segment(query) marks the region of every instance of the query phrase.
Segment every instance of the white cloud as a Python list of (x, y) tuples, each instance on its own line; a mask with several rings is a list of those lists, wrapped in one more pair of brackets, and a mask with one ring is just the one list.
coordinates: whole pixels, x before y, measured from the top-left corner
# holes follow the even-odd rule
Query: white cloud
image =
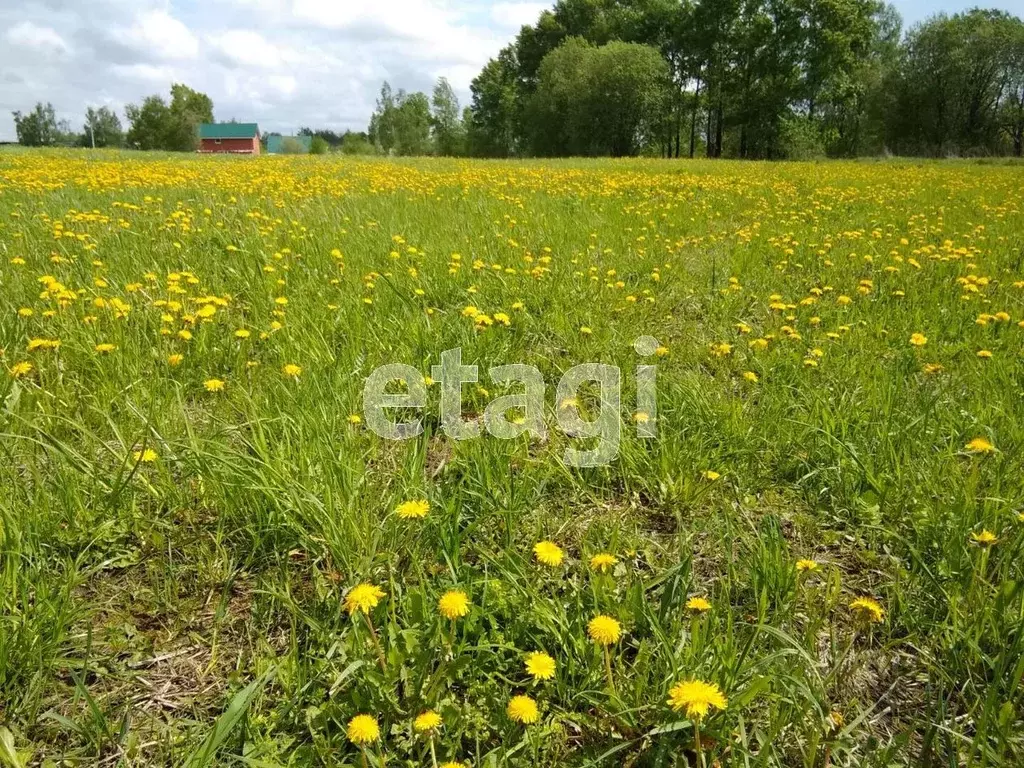
[(163, 85), (168, 84), (176, 79), (178, 72), (171, 67), (142, 63), (126, 65), (112, 65), (110, 69), (115, 76), (140, 83)]
[(463, 103), (468, 102), (468, 85), (487, 60), (509, 42), (520, 22), (533, 20), (542, 4), (494, 0), (92, 0), (21, 0), (17, 3), (0, 1), (0, 139), (15, 138), (11, 110), (29, 110), (36, 101), (52, 101), (60, 117), (79, 125), (87, 105), (138, 103), (151, 93), (167, 97), (172, 82), (181, 82), (211, 95), (216, 118), (258, 121), (263, 130), (293, 131), (300, 126), (365, 130), (383, 79), (397, 89), (430, 91), (438, 76), (448, 76)]
[(9, 43), (43, 53), (51, 53), (62, 54), (69, 52), (69, 47), (65, 41), (55, 30), (50, 27), (38, 25), (29, 21), (23, 21), (11, 27), (6, 34), (6, 39)]
[(551, 8), (551, 4), (538, 2), (498, 2), (491, 7), (490, 16), (492, 21), (501, 28), (517, 32), (522, 26), (535, 24), (541, 12)]
[(281, 67), (290, 59), (295, 58), (291, 53), (271, 43), (262, 35), (255, 31), (236, 29), (208, 37), (210, 44), (232, 63), (255, 68), (276, 69)]
[[(401, 38), (417, 40), (433, 39), (453, 31), (453, 25), (458, 15), (445, 9), (435, 0), (348, 0), (341, 2), (334, 0), (293, 0), (292, 15), (312, 25), (336, 29), (361, 30), (377, 30)], [(450, 44), (456, 41), (449, 37), (446, 41)]]
[(272, 75), (267, 80), (268, 84), (280, 95), (284, 97), (289, 97), (295, 93), (298, 85), (296, 78), (290, 75)]
[(130, 28), (121, 30), (116, 37), (141, 54), (160, 59), (195, 59), (199, 52), (199, 41), (186, 25), (163, 10), (151, 10), (139, 14)]

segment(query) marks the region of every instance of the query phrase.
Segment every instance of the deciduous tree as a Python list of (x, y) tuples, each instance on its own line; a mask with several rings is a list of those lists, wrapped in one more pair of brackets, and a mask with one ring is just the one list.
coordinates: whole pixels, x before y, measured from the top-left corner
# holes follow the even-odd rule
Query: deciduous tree
[(26, 146), (46, 146), (56, 144), (59, 138), (58, 125), (53, 105), (49, 102), (45, 104), (39, 102), (31, 112), (24, 114), (19, 111), (12, 112), (19, 144)]
[(120, 120), (115, 112), (106, 106), (95, 109), (89, 107), (86, 111), (83, 129), (82, 142), (84, 146), (107, 147), (121, 147), (124, 141), (124, 134)]

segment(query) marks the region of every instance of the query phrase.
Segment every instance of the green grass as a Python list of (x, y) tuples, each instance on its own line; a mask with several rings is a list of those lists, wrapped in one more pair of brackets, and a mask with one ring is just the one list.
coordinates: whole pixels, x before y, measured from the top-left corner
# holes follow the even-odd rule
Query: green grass
[[(719, 685), (729, 704), (699, 722), (703, 760), (738, 766), (1018, 765), (1023, 761), (1024, 593), (1022, 589), (1024, 386), (1024, 167), (952, 163), (406, 162), (42, 152), (0, 153), (0, 613), (0, 765), (429, 765), (455, 759), (473, 766), (695, 766), (694, 723), (666, 704), (673, 683), (695, 677)], [(503, 390), (485, 377), (490, 365), (528, 362), (544, 372), (550, 426), (559, 376), (577, 363), (607, 362), (623, 369), (623, 440), (608, 467), (575, 469), (561, 459), (571, 440), (552, 428), (544, 439), (451, 441), (441, 429), (434, 386), (421, 438), (385, 442), (349, 418), (362, 413), (363, 378), (382, 363), (408, 363), (426, 374), (451, 347), (481, 367), (481, 388), (465, 387), (465, 414), (478, 416)], [(639, 439), (633, 426), (637, 337), (648, 334), (669, 349), (658, 368), (658, 438)], [(614, 691), (586, 623), (601, 612), (622, 622), (623, 638), (610, 648)], [(387, 593), (367, 619), (344, 611), (347, 590), (366, 581)], [(363, 753), (346, 738), (346, 724), (359, 712), (377, 717), (382, 738)], [(468, 592), (472, 611), (454, 623), (440, 617), (436, 601), (449, 588)], [(539, 723), (514, 724), (504, 708), (520, 692), (538, 701)], [(537, 649), (556, 658), (555, 679), (532, 682), (523, 659)], [(863, 595), (882, 604), (884, 622), (861, 624), (848, 605)], [(539, 540), (557, 541), (566, 557), (557, 569), (538, 564), (531, 550)], [(429, 707), (445, 721), (432, 741), (412, 731), (414, 717)], [(394, 508), (417, 497), (432, 504), (424, 521), (399, 520)], [(595, 574), (588, 560), (601, 551), (619, 558), (612, 574)], [(511, 317), (481, 330), (463, 309)], [(694, 616), (685, 602), (706, 596), (712, 610)], [(210, 318), (197, 315), (209, 295), (223, 299)], [(60, 340), (60, 348), (27, 350), (30, 339)], [(978, 436), (996, 448), (982, 455), (965, 449)], [(998, 538), (990, 548), (971, 539), (985, 529)], [(815, 559), (818, 569), (798, 574), (796, 560)]]

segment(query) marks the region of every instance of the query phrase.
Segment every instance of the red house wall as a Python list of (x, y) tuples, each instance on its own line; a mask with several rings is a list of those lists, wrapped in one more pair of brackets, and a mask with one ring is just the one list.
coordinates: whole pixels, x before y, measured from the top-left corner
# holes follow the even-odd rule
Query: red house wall
[(241, 153), (260, 154), (260, 141), (255, 137), (251, 139), (238, 138), (217, 140), (213, 139), (202, 139), (201, 142), (200, 152), (209, 153)]

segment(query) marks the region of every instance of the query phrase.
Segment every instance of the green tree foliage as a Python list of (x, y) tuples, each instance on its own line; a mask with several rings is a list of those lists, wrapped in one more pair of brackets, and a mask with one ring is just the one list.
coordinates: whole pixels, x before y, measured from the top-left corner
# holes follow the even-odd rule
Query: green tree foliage
[[(524, 153), (553, 154), (585, 151), (567, 138), (579, 135), (580, 100), (575, 93), (584, 41), (597, 50), (616, 42), (635, 43), (656, 48), (667, 65), (670, 85), (658, 102), (661, 113), (658, 119), (645, 118), (645, 144), (632, 143), (632, 153), (657, 149), (667, 156), (694, 155), (770, 158), (824, 154), (845, 156), (884, 151), (930, 154), (1016, 152), (1024, 140), (1024, 80), (1020, 38), (1021, 20), (1003, 12), (976, 10), (950, 17), (937, 15), (902, 37), (902, 22), (893, 7), (877, 0), (559, 0), (488, 63), (473, 82), (468, 148), (474, 155), (501, 156)], [(607, 91), (602, 107), (614, 111), (619, 93)]]
[(198, 124), (213, 122), (213, 103), (209, 96), (194, 90), (183, 84), (172, 84), (171, 89), (171, 101), (169, 107), (169, 123), (167, 128), (166, 149), (174, 151), (192, 151), (198, 147)]
[(282, 138), (280, 150), (281, 154), (292, 155), (307, 154), (307, 150), (305, 144), (294, 137), (290, 136)]
[(1017, 157), (1024, 157), (1024, 24), (1018, 24), (1010, 28), (1006, 50), (1005, 95), (999, 107), (998, 118), (1000, 127), (1009, 141), (1013, 154)]
[(529, 143), (534, 153), (541, 155), (602, 155), (623, 156), (635, 154), (655, 139), (669, 85), (669, 68), (659, 52), (650, 46), (618, 42), (598, 47), (574, 36), (545, 56), (539, 68), (537, 86), (525, 110)]
[(653, 142), (667, 104), (667, 92), (670, 82), (669, 66), (654, 47), (645, 45), (613, 41), (594, 50), (587, 60), (586, 98), (589, 118), (592, 124), (592, 148), (598, 147), (596, 154), (610, 154), (614, 156), (627, 156), (636, 154)]
[(303, 127), (298, 130), (298, 135), (303, 136), (318, 137), (326, 144), (329, 149), (335, 149), (340, 147), (346, 135), (351, 132), (348, 131), (344, 134), (340, 134), (334, 131), (327, 129), (314, 129), (307, 127)]
[(1004, 12), (975, 9), (955, 16), (938, 15), (910, 30), (897, 85), (897, 99), (888, 114), (887, 136), (894, 149), (901, 153), (936, 155), (957, 154), (995, 154), (1004, 150), (1006, 116), (1013, 113), (1013, 106), (1021, 92), (1020, 71), (1024, 65), (1020, 43), (1024, 22)]
[(50, 146), (58, 143), (60, 137), (54, 108), (52, 104), (37, 103), (34, 109), (26, 114), (16, 111), (12, 113), (14, 118), (18, 143), (26, 146)]
[(147, 150), (158, 149), (172, 151), (193, 151), (198, 145), (198, 127), (200, 123), (213, 122), (213, 104), (211, 98), (182, 84), (172, 84), (170, 104), (158, 95), (148, 96), (141, 105), (128, 105), (125, 111), (130, 127), (125, 140), (129, 146)]
[(167, 127), (169, 123), (169, 109), (163, 98), (155, 94), (144, 99), (141, 105), (130, 104), (126, 106), (125, 113), (130, 126), (126, 136), (126, 142), (128, 146), (143, 150), (165, 149)]
[(471, 84), (472, 103), (471, 110), (471, 119), (468, 125), (468, 145), (472, 155), (485, 157), (507, 157), (515, 154), (521, 131), (521, 88), (518, 75), (519, 67), (514, 51), (506, 47), (496, 59), (491, 59)]
[(386, 80), (382, 86), (376, 105), (376, 109), (372, 116), (368, 130), (369, 140), (378, 147), (385, 154), (390, 154), (396, 145), (396, 128), (397, 110), (395, 97), (389, 84)]
[(434, 140), (438, 154), (445, 156), (460, 156), (466, 153), (466, 132), (458, 99), (448, 80), (442, 76), (435, 86), (431, 100), (431, 117)]
[[(403, 89), (394, 94), (386, 81), (382, 87), (376, 110), (372, 116), (368, 132), (370, 140), (385, 154), (393, 154), (407, 156), (432, 154), (434, 147), (431, 131), (433, 120), (430, 101), (426, 95), (419, 92), (408, 94)], [(457, 114), (457, 100), (454, 107)]]
[(537, 82), (532, 94), (528, 97), (523, 120), (523, 129), (527, 136), (531, 153), (542, 156), (581, 155), (588, 154), (589, 137), (586, 113), (587, 107), (584, 91), (587, 74), (587, 60), (595, 48), (583, 38), (572, 37), (546, 55), (539, 65), (536, 75)]
[(346, 131), (342, 138), (340, 145), (340, 151), (346, 155), (372, 155), (377, 154), (377, 148), (371, 140), (368, 134), (364, 132)]
[(121, 147), (124, 142), (124, 134), (120, 120), (115, 112), (107, 107), (101, 107), (97, 110), (90, 107), (86, 111), (82, 134), (82, 146), (109, 147)]
[(432, 153), (430, 102), (425, 94), (419, 92), (408, 94), (400, 91), (396, 103), (395, 136), (395, 152), (401, 156), (424, 155)]
[(851, 97), (827, 103), (821, 109), (821, 127), (826, 136), (830, 155), (851, 156), (859, 154), (879, 154), (887, 149), (885, 130), (886, 115), (896, 107), (894, 100), (902, 54), (902, 19), (893, 5), (885, 5), (876, 10), (872, 17), (873, 33), (868, 53), (850, 77)]
[(314, 135), (311, 140), (309, 154), (318, 155), (327, 154), (330, 148), (330, 146), (326, 139), (318, 135)]

